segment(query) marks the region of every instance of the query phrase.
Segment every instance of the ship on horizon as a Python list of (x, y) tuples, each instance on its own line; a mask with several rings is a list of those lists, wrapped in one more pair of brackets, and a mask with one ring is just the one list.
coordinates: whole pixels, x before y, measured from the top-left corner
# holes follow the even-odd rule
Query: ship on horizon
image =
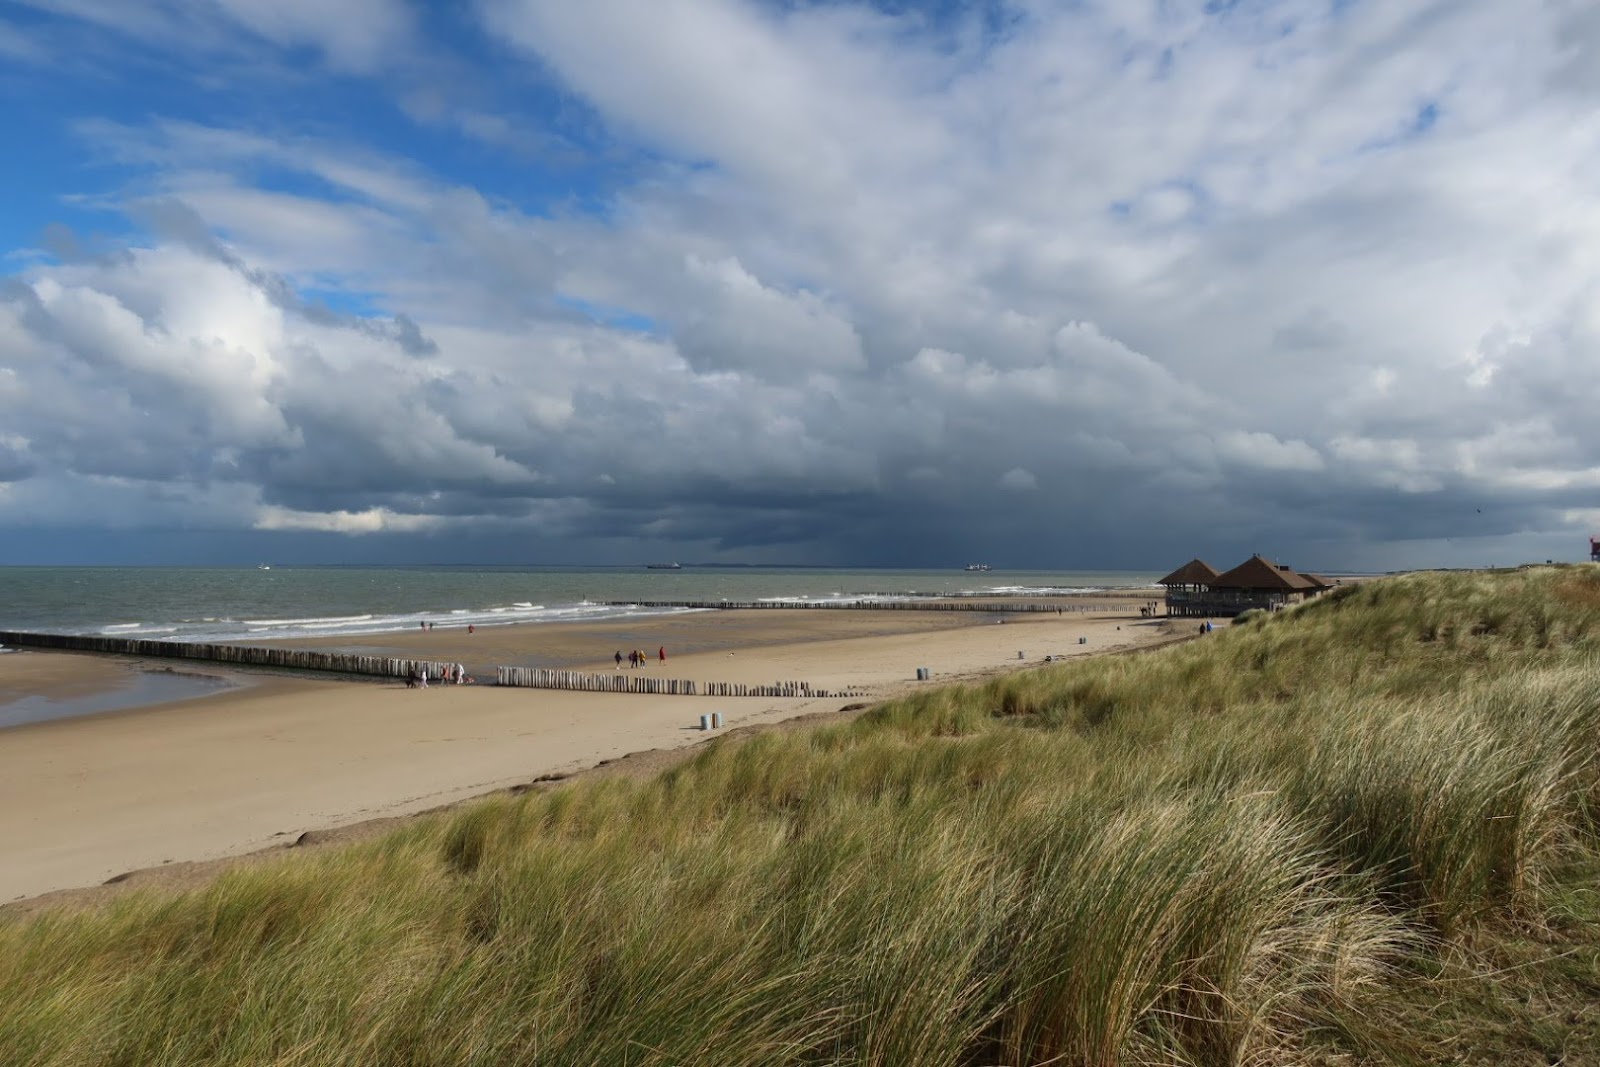
[(677, 562), (670, 562), (668, 563), (648, 563), (645, 565), (647, 569), (666, 570), (678, 570), (682, 569), (682, 565)]
[(965, 566), (965, 571), (970, 572), (987, 572), (992, 569), (990, 565), (986, 563), (970, 563)]

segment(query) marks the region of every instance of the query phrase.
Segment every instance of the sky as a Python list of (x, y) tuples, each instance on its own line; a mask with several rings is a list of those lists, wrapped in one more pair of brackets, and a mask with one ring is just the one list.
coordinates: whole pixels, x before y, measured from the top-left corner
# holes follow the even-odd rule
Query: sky
[(1600, 6), (1585, 0), (999, 0), (979, 3), (770, 0), (0, 0), (0, 563), (684, 562), (1169, 569), (1198, 554), (1225, 568), (1256, 551), (1306, 569), (1361, 570), (1585, 558), (1600, 510)]

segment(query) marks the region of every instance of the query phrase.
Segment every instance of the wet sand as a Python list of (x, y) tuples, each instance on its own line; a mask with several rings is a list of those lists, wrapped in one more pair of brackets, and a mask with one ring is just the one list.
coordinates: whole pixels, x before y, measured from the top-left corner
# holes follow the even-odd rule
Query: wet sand
[(128, 663), (120, 658), (36, 653), (24, 651), (10, 651), (0, 656), (0, 708), (23, 697), (40, 696), (50, 699), (72, 699), (117, 687), (127, 681)]
[(225, 677), (210, 672), (206, 666), (170, 661), (162, 665), (144, 664), (130, 658), (72, 654), (39, 654), (20, 650), (0, 658), (0, 729), (31, 723), (147, 707), (210, 695), (251, 683), (249, 679)]
[[(422, 692), (388, 681), (341, 681), (251, 673), (244, 688), (154, 707), (0, 729), (0, 902), (96, 884), (140, 868), (238, 855), (294, 841), (302, 834), (421, 811), (548, 775), (570, 773), (641, 750), (681, 748), (708, 739), (697, 727), (701, 712), (722, 711), (729, 729), (840, 709), (855, 699), (698, 698), (435, 685)], [(704, 612), (651, 620), (634, 635), (637, 647), (668, 650), (666, 670), (653, 657), (647, 672), (676, 678), (754, 684), (797, 679), (830, 689), (860, 687), (876, 700), (915, 688), (915, 668), (930, 667), (935, 685), (1039, 665), (1045, 655), (1080, 656), (1170, 641), (1176, 629), (1137, 617), (1137, 599), (1088, 615), (1018, 616), (1003, 624), (986, 615), (835, 611)], [(626, 632), (612, 622), (386, 634), (383, 647), (462, 661), (477, 669), (522, 652), (583, 669), (608, 670)], [(18, 652), (0, 657), (0, 712), (6, 695), (77, 692), (117, 681), (127, 661), (67, 654)], [(324, 641), (294, 643), (347, 648)]]

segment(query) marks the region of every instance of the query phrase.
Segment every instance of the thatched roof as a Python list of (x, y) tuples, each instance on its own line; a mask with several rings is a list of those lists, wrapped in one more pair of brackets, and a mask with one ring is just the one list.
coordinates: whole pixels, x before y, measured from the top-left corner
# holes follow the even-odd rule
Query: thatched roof
[(1207, 585), (1221, 573), (1203, 560), (1195, 558), (1156, 583), (1163, 586), (1184, 585)]
[(1287, 567), (1274, 564), (1259, 555), (1254, 555), (1249, 560), (1211, 580), (1209, 584), (1212, 589), (1232, 589), (1252, 591), (1304, 592), (1318, 587), (1315, 583)]

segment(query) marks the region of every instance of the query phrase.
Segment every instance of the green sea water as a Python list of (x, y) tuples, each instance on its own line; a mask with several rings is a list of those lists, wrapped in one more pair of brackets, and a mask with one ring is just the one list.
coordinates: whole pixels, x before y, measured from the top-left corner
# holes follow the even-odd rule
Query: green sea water
[(673, 610), (637, 606), (638, 602), (664, 600), (806, 602), (969, 595), (1028, 595), (1152, 585), (1162, 572), (1002, 571), (686, 567), (680, 568), (456, 567), (261, 567), (212, 568), (0, 567), (0, 629), (127, 636), (163, 640), (226, 642), (301, 637), (345, 637), (404, 631), (427, 621), (436, 628), (611, 619)]

